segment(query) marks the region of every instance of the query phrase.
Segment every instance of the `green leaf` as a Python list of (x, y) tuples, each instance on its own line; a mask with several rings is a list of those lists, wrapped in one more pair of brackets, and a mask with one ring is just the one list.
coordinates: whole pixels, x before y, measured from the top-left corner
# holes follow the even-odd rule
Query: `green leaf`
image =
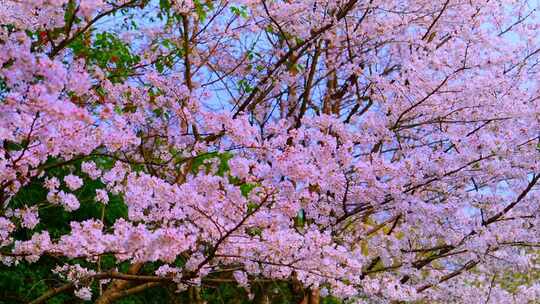
[(235, 6), (231, 6), (231, 8), (230, 9), (233, 14), (236, 15), (245, 19), (249, 18), (249, 14), (247, 6), (243, 5), (239, 7)]
[(207, 14), (203, 4), (202, 5), (200, 0), (194, 0), (195, 11), (199, 20), (202, 22), (203, 22), (206, 20)]

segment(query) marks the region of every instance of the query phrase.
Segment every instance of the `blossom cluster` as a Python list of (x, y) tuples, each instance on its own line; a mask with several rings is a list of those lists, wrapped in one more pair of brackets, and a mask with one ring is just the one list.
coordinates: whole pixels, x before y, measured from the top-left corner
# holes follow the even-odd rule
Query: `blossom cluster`
[[(182, 289), (202, 283), (205, 278), (234, 266), (229, 277), (248, 290), (255, 279), (294, 280), (306, 287), (339, 297), (388, 301), (430, 300), (457, 303), (486, 303), (486, 299), (500, 303), (526, 303), (539, 294), (539, 285), (526, 284), (515, 294), (490, 277), (516, 267), (526, 270), (536, 268), (537, 256), (527, 249), (540, 245), (540, 193), (536, 182), (540, 179), (538, 77), (537, 24), (528, 12), (528, 6), (511, 1), (381, 1), (270, 1), (230, 0), (214, 6), (202, 1), (165, 1), (169, 6), (148, 1), (0, 0), (0, 260), (5, 264), (38, 263), (44, 254), (84, 260), (94, 269), (68, 264), (54, 269), (64, 281), (76, 282), (75, 296), (90, 301), (95, 293), (84, 278), (99, 274), (101, 256), (113, 256), (116, 263), (160, 263), (158, 270), (141, 278), (169, 279)], [(143, 22), (133, 33), (120, 26), (125, 35), (139, 37), (126, 44), (120, 38), (105, 42), (98, 23), (126, 11), (149, 15), (169, 8), (170, 22)], [(57, 237), (41, 216), (54, 207), (70, 218), (69, 231)], [(22, 196), (32, 186), (45, 192), (43, 199)], [(97, 214), (81, 220), (80, 213), (93, 207)], [(15, 237), (23, 230), (29, 232), (27, 239)], [(98, 48), (116, 46), (110, 54)], [(126, 214), (116, 214), (120, 204)]]

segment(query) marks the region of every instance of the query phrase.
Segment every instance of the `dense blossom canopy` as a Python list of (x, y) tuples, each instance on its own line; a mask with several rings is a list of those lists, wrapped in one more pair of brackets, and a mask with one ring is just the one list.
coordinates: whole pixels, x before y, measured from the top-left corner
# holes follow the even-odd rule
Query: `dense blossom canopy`
[(0, 260), (6, 269), (26, 263), (42, 263), (45, 257), (56, 257), (49, 269), (67, 284), (44, 293), (35, 304), (67, 291), (83, 299), (105, 304), (144, 289), (171, 284), (180, 291), (228, 277), (247, 290), (260, 280), (289, 281), (305, 290), (366, 303), (419, 300), (454, 303), (525, 303), (540, 296), (540, 287), (526, 283), (516, 289), (507, 288), (499, 278), (510, 269), (526, 272), (536, 268), (535, 246), (540, 245), (540, 193), (539, 115), (537, 18), (533, 4), (523, 0), (171, 0), (0, 0)]

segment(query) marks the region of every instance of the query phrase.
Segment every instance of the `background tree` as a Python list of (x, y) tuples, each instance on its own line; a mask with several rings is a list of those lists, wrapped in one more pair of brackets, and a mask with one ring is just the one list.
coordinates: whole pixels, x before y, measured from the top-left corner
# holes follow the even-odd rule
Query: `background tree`
[(4, 0), (0, 2), (0, 203), (0, 283), (3, 302), (60, 303), (91, 301), (98, 303), (199, 303), (203, 302), (316, 303), (341, 300), (365, 303), (411, 302), (468, 303), (526, 303), (540, 296), (534, 280), (516, 280), (518, 287), (500, 278), (511, 269), (534, 273), (539, 242), (538, 141), (539, 137), (537, 13), (532, 1), (389, 0), (233, 0), (151, 0)]

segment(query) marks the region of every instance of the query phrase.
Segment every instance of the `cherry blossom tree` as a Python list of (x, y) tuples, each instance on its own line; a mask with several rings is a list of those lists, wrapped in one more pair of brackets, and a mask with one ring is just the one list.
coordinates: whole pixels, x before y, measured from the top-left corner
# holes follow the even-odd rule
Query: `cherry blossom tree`
[(302, 303), (315, 303), (327, 296), (364, 303), (423, 301), (431, 303), (526, 303), (540, 296), (540, 288), (532, 280), (508, 289), (501, 278), (508, 269), (525, 273), (537, 268), (535, 248), (540, 245), (539, 162), (538, 19), (533, 1), (489, 0), (109, 0), (1, 0), (0, 7), (0, 258), (3, 271), (41, 264), (58, 279), (30, 301), (39, 304), (67, 293), (100, 304), (110, 303), (147, 290), (166, 288), (201, 302), (200, 290), (233, 282), (250, 297), (269, 302), (269, 296), (259, 286), (265, 282), (282, 282), (293, 289)]

